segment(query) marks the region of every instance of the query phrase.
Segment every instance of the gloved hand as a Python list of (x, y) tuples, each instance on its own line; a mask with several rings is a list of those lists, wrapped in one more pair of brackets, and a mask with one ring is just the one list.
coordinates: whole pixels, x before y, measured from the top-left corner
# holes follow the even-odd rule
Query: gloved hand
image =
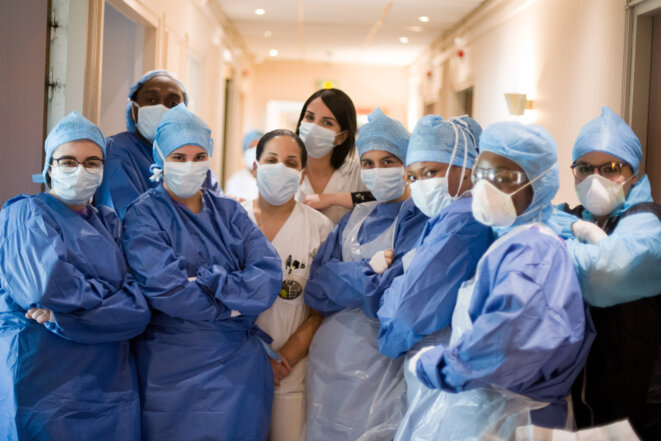
[(578, 220), (572, 224), (572, 231), (575, 237), (582, 242), (587, 243), (593, 244), (597, 244), (604, 238), (608, 236), (600, 227), (593, 223), (586, 221), (582, 220)]
[(376, 273), (381, 274), (391, 266), (394, 254), (393, 249), (388, 249), (386, 250), (382, 250), (374, 254), (369, 263), (372, 268)]
[(424, 353), (434, 348), (434, 346), (427, 346), (418, 351), (410, 360), (408, 364), (408, 370), (415, 376), (416, 376), (417, 366), (418, 361), (422, 355)]

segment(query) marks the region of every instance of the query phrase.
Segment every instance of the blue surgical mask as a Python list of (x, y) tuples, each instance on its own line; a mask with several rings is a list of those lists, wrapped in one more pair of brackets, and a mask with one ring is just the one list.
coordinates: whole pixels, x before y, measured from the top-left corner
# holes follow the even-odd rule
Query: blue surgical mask
[(259, 193), (270, 205), (282, 205), (293, 198), (298, 188), (301, 178), (301, 171), (288, 167), (283, 162), (279, 162), (275, 164), (257, 164), (257, 185)]
[(404, 194), (406, 183), (404, 180), (405, 167), (392, 167), (388, 168), (379, 168), (365, 169), (361, 170), (361, 178), (363, 182), (374, 196), (380, 202), (388, 202), (399, 198)]
[(90, 173), (80, 164), (75, 171), (68, 173), (63, 172), (57, 165), (52, 165), (50, 174), (51, 180), (51, 187), (54, 193), (66, 204), (75, 205), (83, 204), (89, 202), (96, 190), (101, 184), (103, 176), (103, 169), (99, 170), (99, 173)]
[[(138, 107), (138, 119), (136, 126), (141, 135), (150, 142), (153, 143), (157, 128), (166, 112), (170, 109), (161, 104), (156, 105)], [(138, 106), (136, 102), (135, 106)]]
[(333, 130), (325, 128), (313, 123), (305, 122), (306, 121), (300, 123), (299, 128), (299, 134), (302, 141), (304, 142), (306, 149), (308, 155), (313, 158), (320, 158), (325, 156), (331, 152), (335, 146), (334, 145), (334, 141), (337, 134)]
[(198, 192), (202, 186), (207, 176), (210, 166), (210, 161), (202, 161), (194, 162), (192, 161), (184, 162), (164, 161), (163, 178), (169, 189), (176, 195), (181, 198), (189, 198)]

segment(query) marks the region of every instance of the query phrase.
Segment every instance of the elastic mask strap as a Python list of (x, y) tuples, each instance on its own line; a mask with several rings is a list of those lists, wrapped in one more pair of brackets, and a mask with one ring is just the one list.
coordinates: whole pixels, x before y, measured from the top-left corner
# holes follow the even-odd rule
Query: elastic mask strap
[[(556, 164), (554, 164), (539, 175), (533, 179), (529, 181), (524, 185), (518, 189), (508, 195), (511, 197), (515, 194), (529, 185), (530, 185), (540, 179), (546, 174), (553, 169), (553, 168)], [(520, 217), (528, 214), (534, 210), (528, 210), (516, 217)], [(540, 207), (539, 212), (540, 210), (540, 222), (541, 220), (541, 212), (544, 207)]]
[[(452, 119), (448, 121), (452, 126), (454, 131), (455, 137), (455, 142), (452, 153), (445, 176), (449, 179), (449, 175), (453, 162), (455, 158), (459, 143), (458, 141), (459, 131), (457, 127), (457, 123)], [(457, 198), (462, 185), (464, 180), (465, 172), (465, 168), (467, 164), (467, 149), (465, 149), (464, 154), (464, 159), (462, 167), (462, 173), (458, 189), (456, 194), (451, 198), (455, 199)], [(461, 132), (465, 143), (466, 139), (463, 129)]]
[(457, 189), (457, 193), (453, 196), (455, 199), (458, 197), (465, 178), (465, 174), (467, 163), (467, 140), (466, 135), (464, 130), (461, 131), (464, 142), (464, 160), (462, 165), (462, 169), (461, 176), (458, 188)]

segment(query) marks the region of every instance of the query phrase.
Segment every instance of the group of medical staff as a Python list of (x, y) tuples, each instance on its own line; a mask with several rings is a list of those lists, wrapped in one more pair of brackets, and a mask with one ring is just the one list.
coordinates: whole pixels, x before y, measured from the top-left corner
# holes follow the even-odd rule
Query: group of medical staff
[[(608, 108), (582, 128), (574, 144), (572, 164), (558, 164), (556, 142), (542, 126), (509, 121), (482, 127), (471, 117), (421, 117), (412, 132), (377, 108), (359, 130), (352, 99), (339, 89), (320, 89), (305, 101), (295, 131), (248, 132), (243, 147), (247, 168), (222, 192), (208, 162), (215, 146), (208, 125), (188, 110), (186, 88), (171, 72), (161, 70), (148, 72), (129, 89), (125, 132), (106, 138), (94, 124), (73, 111), (47, 134), (43, 172), (35, 177), (47, 191), (8, 200), (0, 214), (0, 438), (10, 440), (163, 440), (380, 441), (513, 439), (530, 425), (573, 430), (628, 418), (641, 440), (661, 440), (661, 207), (653, 202), (648, 177), (640, 172), (643, 147), (629, 126)], [(574, 175), (580, 206), (552, 205), (562, 172)], [(240, 183), (254, 179), (255, 191)]]

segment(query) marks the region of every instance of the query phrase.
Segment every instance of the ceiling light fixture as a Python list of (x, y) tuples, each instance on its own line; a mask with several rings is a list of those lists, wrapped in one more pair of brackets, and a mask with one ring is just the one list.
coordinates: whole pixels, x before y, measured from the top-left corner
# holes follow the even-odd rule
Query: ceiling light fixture
[(430, 18), (427, 16), (420, 16), (419, 19), (420, 22), (426, 23), (430, 21)]
[(279, 53), (277, 49), (271, 49), (269, 52), (269, 56), (274, 57), (276, 57), (278, 54)]
[(259, 16), (263, 15), (267, 12), (264, 9), (260, 8), (259, 8), (255, 10), (254, 13)]
[(267, 30), (267, 31), (264, 32), (264, 37), (269, 38), (272, 36), (272, 32)]
[(407, 44), (409, 41), (410, 40), (406, 37), (404, 36), (399, 38), (400, 43), (405, 44)]

